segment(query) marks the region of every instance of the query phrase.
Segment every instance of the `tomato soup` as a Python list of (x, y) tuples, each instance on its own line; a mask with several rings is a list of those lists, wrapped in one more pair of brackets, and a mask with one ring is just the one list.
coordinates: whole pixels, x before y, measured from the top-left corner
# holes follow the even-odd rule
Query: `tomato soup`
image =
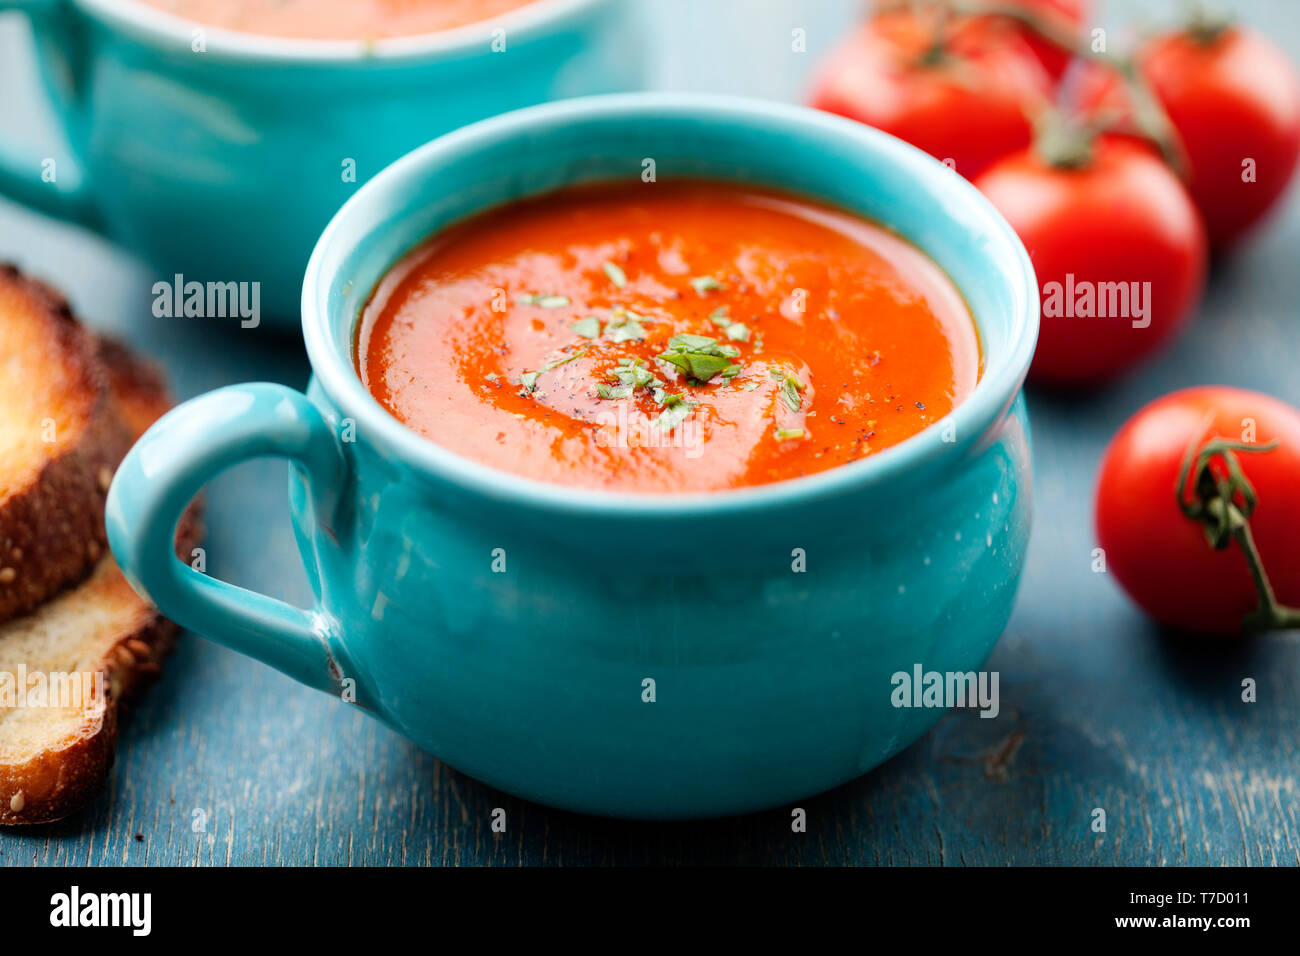
[(181, 17), (224, 29), (263, 35), (309, 39), (364, 40), (437, 32), (494, 17), (525, 5), (532, 0), (144, 0), (149, 4)]
[(982, 365), (976, 329), (964, 300), (947, 276), (923, 253), (887, 230), (850, 214), (787, 195), (719, 182), (582, 187), (501, 208), (452, 227), (406, 256), (377, 286), (360, 319), (357, 341), (357, 370), (370, 392), (400, 421), (441, 446), (485, 464), (551, 483), (612, 490), (669, 493), (746, 487), (806, 475), (860, 459), (900, 442), (945, 415), (974, 389)]

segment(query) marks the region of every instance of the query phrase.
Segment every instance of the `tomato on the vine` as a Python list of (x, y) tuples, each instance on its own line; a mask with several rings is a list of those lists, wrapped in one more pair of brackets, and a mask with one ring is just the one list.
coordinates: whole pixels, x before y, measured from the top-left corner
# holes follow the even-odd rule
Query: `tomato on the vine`
[[(1300, 162), (1300, 78), (1283, 52), (1264, 36), (1244, 27), (1200, 24), (1152, 38), (1137, 55), (1139, 72), (1170, 119), (1186, 157), (1189, 189), (1204, 218), (1212, 245), (1218, 250), (1229, 248), (1276, 205)], [(1096, 110), (1129, 111), (1128, 98), (1116, 75), (1106, 73), (1100, 81), (1095, 77), (1085, 93), (1085, 104)]]
[(1030, 253), (1040, 287), (1042, 310), (1039, 341), (1029, 376), (1035, 381), (1066, 386), (1092, 385), (1111, 378), (1162, 346), (1178, 331), (1199, 301), (1206, 275), (1206, 242), (1202, 223), (1182, 184), (1152, 150), (1126, 137), (1061, 138), (1003, 158), (974, 182), (1011, 224)]
[(998, 158), (1031, 142), (1033, 116), (1051, 100), (1052, 80), (1015, 24), (1000, 18), (943, 17), (936, 9), (917, 14), (905, 9), (893, 9), (870, 18), (831, 55), (818, 76), (810, 102), (815, 107), (852, 118), (902, 138), (954, 166), (960, 174), (972, 179)]
[[(1054, 32), (1066, 36), (1074, 36), (1081, 43), (1080, 33), (1089, 8), (1088, 0), (995, 0), (994, 6), (1020, 11), (1028, 17), (1035, 18), (1054, 28)], [(1023, 25), (1020, 30), (1039, 59), (1052, 77), (1058, 78), (1063, 74), (1071, 59), (1073, 53), (1048, 39), (1028, 25)]]
[(1190, 482), (1179, 497), (1180, 481), (1188, 470), (1187, 451), (1199, 452), (1214, 438), (1226, 440), (1255, 500), (1250, 508), (1245, 487), (1228, 487), (1227, 455), (1210, 457), (1208, 484), (1222, 482), (1229, 489), (1216, 506), (1203, 501), (1209, 516), (1217, 515), (1228, 497), (1248, 528), (1250, 545), (1279, 605), (1300, 606), (1300, 410), (1270, 396), (1237, 388), (1206, 386), (1177, 391), (1144, 407), (1122, 427), (1105, 453), (1099, 472), (1096, 494), (1096, 531), (1107, 569), (1149, 616), (1171, 628), (1213, 634), (1233, 634), (1257, 628), (1300, 626), (1300, 615), (1285, 608), (1253, 627), (1247, 623), (1261, 605), (1242, 531), (1227, 536), (1216, 550), (1208, 539), (1207, 524), (1189, 517), (1185, 509), (1196, 501), (1196, 485)]

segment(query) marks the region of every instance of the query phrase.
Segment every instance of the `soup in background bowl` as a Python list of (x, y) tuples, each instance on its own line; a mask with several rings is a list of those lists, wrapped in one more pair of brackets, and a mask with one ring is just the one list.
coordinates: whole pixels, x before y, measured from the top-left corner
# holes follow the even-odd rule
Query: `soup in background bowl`
[(490, 19), (525, 5), (533, 0), (142, 0), (147, 3), (174, 15), (204, 24), (252, 34), (313, 39), (357, 40), (405, 36), (436, 32)]
[[(385, 169), (337, 214), (318, 242), (303, 286), (303, 331), (314, 374), (307, 394), (265, 383), (232, 386), (192, 400), (163, 418), (127, 456), (109, 493), (109, 542), (130, 579), (173, 619), (359, 705), (458, 769), (514, 794), (573, 810), (645, 819), (712, 816), (781, 805), (857, 777), (912, 742), (946, 712), (942, 702), (897, 695), (899, 674), (976, 674), (1008, 621), (1025, 556), (1031, 513), (1030, 455), (1022, 386), (1037, 331), (1037, 288), (1028, 258), (1009, 226), (970, 184), (921, 152), (873, 129), (807, 109), (720, 97), (644, 94), (553, 103), (489, 120), (437, 139)], [(833, 432), (842, 394), (858, 400), (875, 386), (862, 336), (878, 321), (884, 377), (928, 356), (907, 385), (942, 405), (945, 378), (953, 381), (952, 408), (929, 422), (908, 412), (914, 434), (855, 459), (793, 478), (671, 493), (584, 486), (588, 471), (543, 481), (443, 445), (397, 419), (362, 382), (357, 342), (368, 303), (449, 331), (408, 340), (408, 376), (424, 361), (446, 407), (471, 412), (469, 442), (491, 444), (498, 415), (522, 414), (531, 437), (545, 436), (547, 410), (560, 422), (600, 401), (663, 413), (645, 382), (634, 396), (591, 398), (630, 357), (670, 384), (650, 350), (672, 351), (671, 338), (607, 340), (616, 307), (665, 323), (663, 330), (736, 346), (722, 355), (689, 338), (680, 359), (702, 384), (672, 383), (701, 396), (695, 412), (715, 424), (748, 406), (722, 404), (758, 396), (760, 427), (740, 429), (756, 450), (800, 411), (813, 437)], [(291, 459), (290, 511), (316, 601), (303, 610), (200, 574), (172, 556), (174, 522), (194, 493), (226, 466), (267, 454)], [(843, 327), (810, 295), (818, 330), (844, 329), (859, 379), (846, 390), (818, 369), (828, 353), (756, 283), (774, 250), (815, 289), (873, 302)], [(872, 269), (896, 295), (872, 294), (817, 268), (793, 239), (815, 235), (855, 281)], [(766, 383), (732, 394), (774, 358), (806, 376), (797, 413)], [(503, 313), (482, 312), (483, 263), (513, 262)], [(457, 357), (471, 355), (525, 380), (496, 387), (486, 376), (457, 379)], [(748, 342), (712, 320), (716, 294), (703, 269), (732, 294), (726, 320), (747, 326)], [(886, 333), (905, 312), (923, 334), (890, 358)], [(548, 295), (568, 298), (592, 315), (551, 316)], [(714, 453), (669, 458), (678, 478)], [(647, 220), (672, 207), (655, 244)], [(371, 297), (389, 274), (411, 284)], [(549, 208), (570, 214), (545, 227)]]

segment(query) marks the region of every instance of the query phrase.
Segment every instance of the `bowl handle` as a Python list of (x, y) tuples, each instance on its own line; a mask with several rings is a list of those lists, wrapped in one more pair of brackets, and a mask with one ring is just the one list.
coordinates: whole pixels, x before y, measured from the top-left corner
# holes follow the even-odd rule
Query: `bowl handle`
[(308, 521), (312, 554), (320, 534), (331, 536), (337, 497), (350, 469), (334, 431), (317, 408), (303, 394), (277, 384), (253, 383), (225, 387), (184, 403), (160, 418), (127, 453), (113, 480), (105, 507), (108, 539), (116, 559), (132, 586), (175, 622), (279, 669), (307, 685), (337, 693), (344, 678), (338, 657), (337, 625), (318, 600), (310, 611), (211, 577), (177, 558), (174, 543), (180, 517), (206, 482), (235, 464), (267, 455), (288, 458), (306, 481), (315, 520)]

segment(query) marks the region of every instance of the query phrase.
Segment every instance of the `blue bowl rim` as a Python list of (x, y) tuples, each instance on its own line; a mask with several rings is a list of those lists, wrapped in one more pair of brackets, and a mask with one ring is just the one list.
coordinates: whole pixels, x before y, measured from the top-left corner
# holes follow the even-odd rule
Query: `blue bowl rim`
[(278, 63), (311, 66), (378, 66), (386, 63), (459, 58), (476, 55), (493, 56), (486, 40), (489, 30), (506, 28), (508, 41), (514, 47), (557, 32), (563, 22), (596, 6), (621, 0), (533, 0), (525, 5), (490, 18), (436, 32), (393, 37), (373, 41), (316, 39), (259, 35), (210, 26), (138, 0), (72, 0), (83, 13), (133, 39), (157, 49), (189, 51), (194, 28), (204, 29), (206, 47), (203, 58), (223, 63), (244, 62), (262, 66)]
[[(895, 480), (911, 469), (966, 454), (970, 440), (942, 441), (943, 423), (951, 422), (957, 435), (983, 437), (1004, 416), (1021, 389), (1035, 349), (1039, 318), (1038, 286), (1029, 255), (1011, 226), (973, 185), (922, 151), (884, 132), (821, 111), (760, 99), (693, 93), (626, 93), (569, 99), (518, 110), (468, 125), (425, 144), (386, 167), (352, 196), (330, 221), (314, 248), (304, 277), (302, 311), (304, 341), (316, 383), (370, 441), (387, 448), (416, 470), (451, 483), (467, 494), (575, 516), (588, 515), (657, 518), (766, 510)], [(1021, 282), (1011, 290), (1016, 309), (1003, 354), (986, 354), (983, 375), (970, 395), (948, 415), (900, 443), (857, 461), (810, 475), (738, 489), (676, 494), (608, 491), (555, 484), (500, 470), (455, 453), (414, 432), (387, 411), (367, 390), (354, 369), (352, 355), (338, 352), (327, 306), (330, 276), (324, 274), (325, 251), (339, 243), (355, 244), (350, 221), (390, 179), (427, 176), (446, 158), (472, 153), (479, 143), (524, 135), (535, 129), (578, 119), (626, 118), (637, 113), (662, 119), (667, 115), (726, 124), (737, 122), (783, 124), (793, 137), (799, 130), (816, 130), (858, 140), (863, 148), (881, 153), (919, 178), (932, 180), (983, 218), (989, 235), (1014, 257)]]

